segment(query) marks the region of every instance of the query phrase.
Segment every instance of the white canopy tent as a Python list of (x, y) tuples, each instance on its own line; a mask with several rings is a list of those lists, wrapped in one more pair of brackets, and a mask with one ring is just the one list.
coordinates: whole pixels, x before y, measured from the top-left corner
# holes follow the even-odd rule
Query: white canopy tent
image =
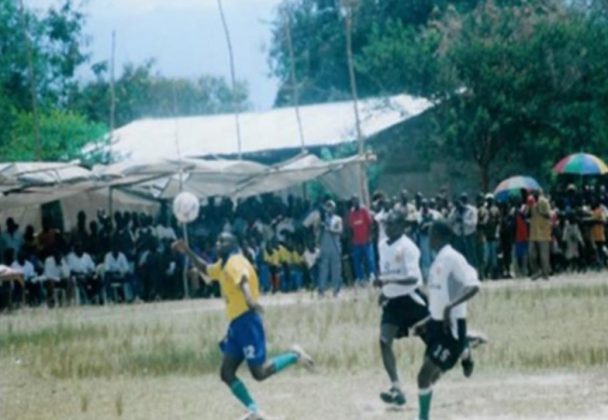
[[(112, 153), (129, 160), (179, 159), (184, 156), (196, 157), (230, 155), (238, 153), (233, 114), (171, 118), (147, 119), (137, 120), (114, 131), (111, 148)], [(240, 115), (240, 123), (242, 138), (242, 153), (248, 153), (271, 150), (301, 148), (296, 116), (293, 108), (285, 107), (262, 112), (245, 112)], [(351, 101), (301, 106), (300, 113), (303, 124), (305, 147), (336, 145), (356, 139), (353, 105)], [(422, 113), (432, 105), (428, 100), (405, 95), (398, 95), (393, 97), (362, 100), (359, 104), (362, 134), (366, 137), (370, 137), (390, 127)]]
[(360, 166), (359, 162), (370, 157), (353, 157), (325, 162), (314, 155), (304, 153), (285, 162), (271, 166), (243, 160), (226, 160), (192, 159), (177, 160), (165, 159), (123, 162), (108, 166), (99, 166), (90, 171), (73, 163), (20, 163), (0, 165), (0, 218), (12, 217), (20, 224), (32, 224), (38, 228), (40, 224), (40, 207), (48, 202), (59, 201), (63, 212), (65, 229), (69, 229), (79, 210), (83, 210), (91, 220), (100, 208), (109, 210), (111, 198), (115, 209), (134, 211), (157, 212), (160, 201), (173, 199), (180, 191), (190, 191), (202, 199), (220, 195), (235, 199), (288, 189), (309, 181), (318, 180), (337, 196), (346, 197), (358, 191), (357, 178), (353, 175)]

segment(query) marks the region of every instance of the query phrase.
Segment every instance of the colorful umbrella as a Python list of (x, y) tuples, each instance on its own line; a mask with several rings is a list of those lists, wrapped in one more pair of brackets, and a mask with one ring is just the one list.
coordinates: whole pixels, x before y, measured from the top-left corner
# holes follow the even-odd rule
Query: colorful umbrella
[(494, 194), (497, 201), (507, 201), (511, 197), (517, 197), (521, 194), (521, 190), (532, 191), (539, 191), (542, 189), (539, 183), (534, 178), (527, 176), (513, 176), (501, 182), (495, 189)]
[(553, 171), (558, 174), (589, 175), (602, 175), (608, 173), (608, 166), (601, 159), (594, 155), (582, 153), (578, 153), (567, 156), (554, 166)]

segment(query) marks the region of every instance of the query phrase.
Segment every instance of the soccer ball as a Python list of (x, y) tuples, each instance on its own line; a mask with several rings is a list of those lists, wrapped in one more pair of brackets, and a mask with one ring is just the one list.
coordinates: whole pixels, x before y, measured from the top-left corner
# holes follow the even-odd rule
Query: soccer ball
[(182, 192), (176, 196), (173, 202), (173, 212), (175, 216), (180, 223), (189, 223), (193, 221), (198, 217), (200, 204), (198, 198), (193, 194), (189, 192)]

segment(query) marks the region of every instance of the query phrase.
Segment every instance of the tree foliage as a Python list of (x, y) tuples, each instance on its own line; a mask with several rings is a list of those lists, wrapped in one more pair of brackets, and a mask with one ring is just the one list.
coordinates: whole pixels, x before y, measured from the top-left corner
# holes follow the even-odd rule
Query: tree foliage
[[(42, 156), (42, 160), (51, 161), (67, 161), (77, 159), (83, 160), (86, 164), (90, 160), (94, 163), (99, 160), (99, 156), (89, 156), (83, 150), (86, 145), (90, 143), (92, 139), (103, 139), (107, 131), (105, 125), (91, 123), (82, 116), (68, 111), (52, 110), (39, 116), (39, 122)], [(36, 140), (33, 134), (33, 117), (31, 113), (21, 112), (13, 115), (14, 123), (10, 138), (0, 149), (0, 153), (5, 161), (35, 161)]]
[[(155, 61), (151, 59), (139, 65), (130, 63), (125, 66), (121, 74), (115, 82), (116, 106), (116, 125), (121, 126), (139, 118), (150, 117), (169, 117), (177, 115), (184, 116), (233, 112), (236, 103), (239, 111), (249, 108), (247, 84), (243, 82), (238, 82), (236, 93), (222, 77), (202, 76), (195, 80), (183, 78), (171, 78), (163, 76), (155, 69)], [(92, 120), (110, 122), (110, 83), (107, 63), (103, 62), (92, 66), (95, 76), (95, 80), (87, 84), (71, 98), (70, 106), (87, 116)]]

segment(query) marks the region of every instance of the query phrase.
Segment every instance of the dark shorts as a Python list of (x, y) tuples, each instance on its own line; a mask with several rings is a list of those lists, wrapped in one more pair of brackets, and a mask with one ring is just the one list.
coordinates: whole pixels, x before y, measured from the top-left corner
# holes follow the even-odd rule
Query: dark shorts
[(384, 300), (382, 304), (383, 312), (382, 310), (381, 325), (393, 325), (398, 327), (398, 332), (395, 338), (401, 338), (409, 336), (409, 330), (415, 325), (429, 316), (426, 297), (417, 291), (416, 294), (424, 304), (419, 303), (409, 295)]
[(230, 322), (225, 338), (220, 343), (220, 348), (223, 354), (237, 360), (241, 360), (245, 359), (250, 366), (260, 366), (266, 361), (266, 344), (265, 333), (261, 316), (257, 312), (249, 311)]
[(466, 337), (467, 333), (466, 320), (460, 319), (458, 322), (458, 339), (454, 338), (452, 334), (444, 331), (443, 322), (431, 320), (427, 324), (427, 346), (425, 354), (432, 361), (445, 372), (453, 368), (459, 359), (466, 346)]
[(516, 242), (515, 247), (515, 252), (516, 258), (520, 258), (519, 259), (523, 258), (527, 256), (528, 252), (529, 245), (527, 241), (525, 242)]

